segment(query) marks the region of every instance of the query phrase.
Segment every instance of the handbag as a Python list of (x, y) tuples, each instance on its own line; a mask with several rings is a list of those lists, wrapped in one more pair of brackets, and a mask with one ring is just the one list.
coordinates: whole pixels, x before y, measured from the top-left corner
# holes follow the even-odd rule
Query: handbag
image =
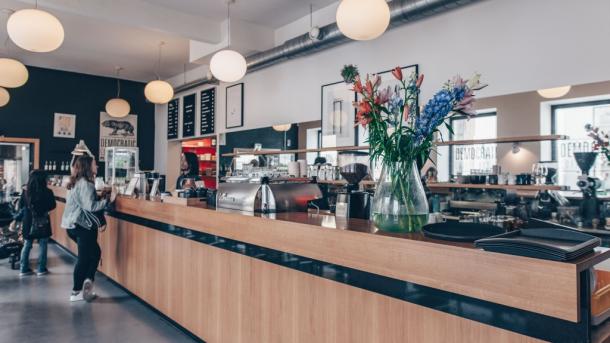
[(49, 215), (46, 213), (42, 215), (37, 214), (34, 210), (31, 209), (32, 216), (32, 220), (29, 231), (29, 237), (33, 239), (49, 238), (52, 234)]
[(84, 214), (84, 218), (88, 228), (97, 230), (101, 232), (105, 231), (107, 223), (104, 213), (105, 213), (105, 210), (102, 210), (94, 212), (89, 211), (82, 209), (82, 211)]

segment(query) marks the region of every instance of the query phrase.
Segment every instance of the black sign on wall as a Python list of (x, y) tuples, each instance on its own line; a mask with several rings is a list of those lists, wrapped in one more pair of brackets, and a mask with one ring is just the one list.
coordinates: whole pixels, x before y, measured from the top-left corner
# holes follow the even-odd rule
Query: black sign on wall
[(174, 139), (178, 138), (179, 113), (179, 99), (172, 99), (168, 104), (168, 115), (167, 138), (169, 139)]
[(203, 90), (200, 95), (201, 112), (200, 115), (200, 134), (203, 135), (210, 134), (214, 133), (215, 128), (214, 124), (215, 118), (215, 88), (210, 88), (212, 89)]
[(195, 135), (195, 113), (196, 109), (195, 106), (196, 94), (192, 94), (184, 97), (183, 100), (183, 124), (182, 137), (190, 137)]

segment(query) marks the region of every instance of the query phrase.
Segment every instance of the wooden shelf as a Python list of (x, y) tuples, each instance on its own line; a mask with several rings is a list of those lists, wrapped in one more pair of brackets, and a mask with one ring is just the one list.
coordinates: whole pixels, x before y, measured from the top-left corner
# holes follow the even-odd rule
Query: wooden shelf
[(481, 189), (494, 189), (515, 190), (532, 191), (553, 190), (557, 191), (569, 189), (567, 186), (553, 185), (502, 185), (480, 184), (470, 184), (448, 183), (430, 183), (426, 185), (431, 189), (446, 188), (458, 188)]
[[(469, 145), (476, 144), (516, 143), (525, 142), (531, 142), (552, 141), (569, 139), (569, 137), (565, 135), (541, 135), (539, 136), (525, 136), (503, 137), (492, 139), (462, 140), (435, 142), (436, 146)], [(243, 155), (271, 155), (290, 154), (314, 152), (339, 151), (368, 150), (369, 146), (344, 146), (342, 147), (331, 147), (316, 149), (301, 149), (278, 151), (256, 151), (252, 150), (246, 151), (241, 151), (237, 153), (229, 153), (221, 155), (224, 157), (233, 157)]]

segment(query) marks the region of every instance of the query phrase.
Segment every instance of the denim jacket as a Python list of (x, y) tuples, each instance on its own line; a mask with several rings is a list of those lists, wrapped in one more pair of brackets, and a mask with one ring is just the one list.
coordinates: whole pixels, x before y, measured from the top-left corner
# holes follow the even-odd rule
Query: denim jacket
[(107, 200), (105, 199), (100, 200), (97, 195), (94, 184), (88, 181), (84, 178), (80, 178), (68, 193), (67, 196), (66, 203), (61, 223), (61, 227), (65, 229), (74, 229), (76, 225), (89, 229), (85, 215), (82, 211), (97, 212), (103, 210), (107, 204)]

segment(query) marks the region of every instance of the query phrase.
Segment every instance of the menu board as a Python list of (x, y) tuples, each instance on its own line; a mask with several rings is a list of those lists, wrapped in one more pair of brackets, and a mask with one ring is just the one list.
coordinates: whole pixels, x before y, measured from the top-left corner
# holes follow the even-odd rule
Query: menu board
[(200, 134), (203, 135), (210, 134), (214, 133), (215, 107), (215, 88), (210, 88), (201, 92), (200, 97), (200, 105), (201, 110), (200, 117)]
[(195, 106), (195, 102), (196, 94), (192, 94), (184, 97), (183, 100), (183, 108), (182, 137), (190, 137), (195, 135), (195, 113), (196, 109)]
[(179, 113), (179, 99), (173, 99), (167, 104), (168, 108), (167, 110), (168, 114), (167, 137), (169, 139), (174, 139), (178, 138)]

